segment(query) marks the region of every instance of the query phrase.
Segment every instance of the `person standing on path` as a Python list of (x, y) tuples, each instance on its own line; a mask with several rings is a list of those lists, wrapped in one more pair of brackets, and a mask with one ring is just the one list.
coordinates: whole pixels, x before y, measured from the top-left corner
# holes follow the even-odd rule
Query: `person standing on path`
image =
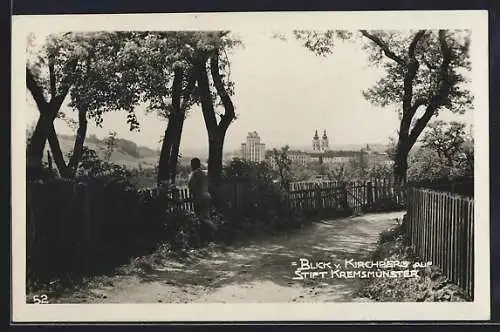
[(216, 225), (210, 221), (210, 203), (211, 197), (208, 188), (208, 178), (204, 171), (201, 168), (201, 163), (199, 158), (193, 158), (191, 161), (191, 169), (192, 171), (189, 176), (188, 185), (190, 191), (193, 197), (194, 201), (195, 212), (201, 223), (201, 231), (203, 235), (207, 237), (209, 242), (213, 240), (214, 233), (216, 229)]

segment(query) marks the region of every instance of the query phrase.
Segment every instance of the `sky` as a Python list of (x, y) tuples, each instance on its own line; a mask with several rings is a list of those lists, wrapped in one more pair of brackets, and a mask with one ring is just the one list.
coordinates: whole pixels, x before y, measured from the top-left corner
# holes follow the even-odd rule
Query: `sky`
[[(293, 39), (286, 41), (271, 38), (274, 33), (268, 32), (234, 33), (242, 39), (244, 46), (229, 53), (231, 64), (231, 78), (235, 84), (235, 94), (232, 98), (238, 117), (230, 126), (226, 136), (225, 151), (237, 150), (250, 131), (257, 131), (267, 148), (279, 147), (287, 144), (299, 148), (309, 147), (315, 130), (321, 133), (327, 131), (331, 146), (353, 144), (387, 144), (389, 136), (394, 136), (400, 121), (394, 107), (377, 108), (363, 98), (361, 91), (374, 85), (383, 72), (379, 69), (369, 66), (366, 53), (361, 49), (361, 42), (338, 42), (332, 55), (325, 57), (316, 56)], [(103, 128), (97, 128), (91, 120), (87, 133), (103, 137), (115, 130), (118, 137), (133, 140), (137, 145), (159, 148), (160, 138), (166, 127), (166, 121), (153, 114), (146, 115), (142, 107), (136, 111), (141, 127), (140, 132), (129, 132), (125, 112), (110, 112), (104, 116)], [(208, 138), (200, 109), (196, 107), (191, 110), (185, 122), (181, 144), (181, 152), (189, 150), (208, 150)], [(456, 115), (443, 111), (440, 118), (446, 121), (455, 120), (473, 124), (473, 111), (463, 115)], [(28, 110), (27, 119), (29, 127), (36, 122), (38, 115), (31, 96), (27, 92)], [(74, 134), (74, 129), (57, 119), (54, 126), (59, 134)], [(62, 106), (65, 112), (75, 118), (76, 113), (66, 106)], [(37, 36), (37, 40), (42, 40), (43, 36)]]

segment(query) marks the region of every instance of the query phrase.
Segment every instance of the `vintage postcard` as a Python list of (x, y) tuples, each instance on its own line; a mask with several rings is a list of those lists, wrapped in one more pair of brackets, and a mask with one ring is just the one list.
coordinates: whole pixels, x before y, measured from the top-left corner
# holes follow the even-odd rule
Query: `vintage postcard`
[(486, 11), (382, 11), (378, 12), (298, 12), (13, 16), (12, 91), (12, 320), (17, 323), (30, 322), (356, 321), (401, 320), (485, 320), (490, 318), (488, 99), (488, 16)]

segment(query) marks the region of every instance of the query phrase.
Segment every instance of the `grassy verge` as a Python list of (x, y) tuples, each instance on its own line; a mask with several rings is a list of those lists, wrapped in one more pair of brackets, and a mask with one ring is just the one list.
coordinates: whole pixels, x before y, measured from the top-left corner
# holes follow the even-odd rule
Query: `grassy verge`
[[(427, 267), (418, 269), (418, 276), (411, 278), (381, 278), (367, 279), (361, 286), (355, 295), (361, 298), (368, 298), (373, 301), (388, 302), (457, 302), (471, 301), (466, 294), (455, 284), (450, 281), (437, 266), (432, 265)], [(411, 247), (406, 244), (405, 237), (402, 231), (402, 226), (400, 224), (394, 228), (381, 233), (376, 250), (370, 259), (374, 261), (388, 260), (391, 261), (408, 261), (412, 265), (416, 262), (422, 262), (423, 260), (415, 254)]]

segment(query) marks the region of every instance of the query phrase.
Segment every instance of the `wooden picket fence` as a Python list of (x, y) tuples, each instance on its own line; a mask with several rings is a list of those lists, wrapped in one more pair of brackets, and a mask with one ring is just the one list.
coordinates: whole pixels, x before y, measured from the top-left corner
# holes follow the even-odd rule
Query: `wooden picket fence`
[(407, 218), (405, 222), (405, 230), (411, 244), (422, 259), (429, 261), (441, 268), (446, 276), (460, 287), (473, 299), (474, 293), (474, 202), (473, 198), (426, 189), (410, 188), (408, 194)]
[(112, 185), (106, 186), (94, 183), (77, 183), (68, 179), (43, 183), (28, 183), (26, 188), (27, 236), (27, 277), (52, 278), (68, 275), (83, 275), (91, 271), (98, 271), (114, 264), (122, 264), (133, 254), (145, 254), (153, 250), (164, 226), (156, 219), (157, 215), (153, 205), (147, 206), (135, 191)]
[(317, 181), (292, 183), (290, 186), (290, 194), (292, 207), (297, 207), (305, 212), (310, 212), (314, 211), (318, 214), (335, 210), (345, 214), (369, 211), (384, 211), (403, 208), (405, 204), (405, 190), (396, 186), (392, 180), (388, 179), (373, 179), (369, 181), (338, 182), (334, 181)]
[(338, 181), (322, 180), (320, 181), (301, 181), (293, 182), (289, 183), (290, 191), (296, 191), (303, 190), (314, 189), (318, 187), (323, 188), (327, 188), (338, 187), (342, 186), (342, 183)]
[[(171, 200), (170, 209), (172, 211), (176, 210), (181, 211), (181, 210), (190, 211), (194, 211), (194, 205), (191, 194), (187, 186), (180, 186), (175, 188), (175, 189), (169, 198)], [(164, 191), (158, 187), (141, 188), (137, 191), (147, 200), (166, 195)]]
[(318, 186), (316, 187), (312, 187), (308, 189), (298, 189), (289, 191), (289, 198), (288, 200), (291, 207), (299, 210), (308, 215), (326, 215), (324, 214), (339, 212), (339, 213), (348, 211), (347, 202), (347, 194), (345, 188), (341, 186)]
[[(235, 211), (243, 213), (252, 210), (259, 201), (261, 192), (250, 182), (244, 179), (233, 179), (235, 180), (225, 182), (217, 189), (218, 193), (223, 199), (226, 208)], [(194, 204), (192, 196), (187, 185), (177, 186), (172, 190), (173, 194), (169, 197), (172, 201), (170, 209), (173, 210), (182, 210), (194, 212)], [(162, 190), (157, 187), (153, 187), (149, 188), (144, 188), (139, 190), (140, 193), (150, 198), (165, 194)], [(278, 184), (266, 190), (272, 189), (276, 192), (280, 192), (280, 188)], [(285, 201), (285, 197), (283, 197), (283, 201)]]
[[(368, 211), (384, 211), (404, 208), (406, 192), (401, 188), (397, 188), (391, 180), (385, 179), (374, 179), (370, 181), (360, 181), (344, 183), (333, 181), (314, 181), (308, 182), (304, 181), (290, 183), (288, 192), (283, 191), (283, 204), (287, 204), (292, 208), (297, 209), (306, 215), (316, 216), (343, 215)], [(259, 200), (260, 192), (253, 187), (249, 181), (235, 180), (226, 182), (219, 189), (227, 207), (233, 211), (244, 212), (251, 210)], [(175, 203), (171, 208), (193, 211), (194, 207), (188, 186), (180, 186), (175, 189)], [(144, 195), (153, 196), (161, 195), (159, 188), (146, 188), (140, 190)], [(275, 191), (280, 191), (279, 185), (276, 185)]]

